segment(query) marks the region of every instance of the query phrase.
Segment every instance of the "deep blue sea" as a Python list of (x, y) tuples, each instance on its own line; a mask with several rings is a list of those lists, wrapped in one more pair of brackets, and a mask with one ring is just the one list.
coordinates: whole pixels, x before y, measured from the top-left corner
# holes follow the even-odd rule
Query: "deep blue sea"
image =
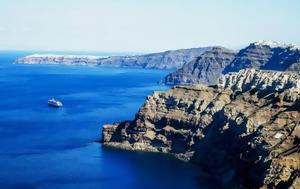
[[(135, 114), (143, 103), (147, 95), (151, 95), (154, 90), (167, 90), (166, 86), (157, 84), (169, 71), (133, 69), (120, 69), (55, 65), (18, 65), (13, 63), (16, 58), (31, 53), (27, 52), (1, 52), (0, 58), (0, 188), (45, 189), (97, 189), (125, 188), (140, 189), (164, 189), (171, 188), (175, 189), (212, 188), (212, 182), (203, 177), (200, 170), (197, 166), (182, 162), (168, 155), (140, 152), (130, 152), (104, 147), (97, 142), (101, 136), (101, 128), (103, 124), (124, 120), (133, 119)], [(47, 100), (53, 97), (59, 99), (63, 102), (64, 106), (60, 109), (48, 107)]]

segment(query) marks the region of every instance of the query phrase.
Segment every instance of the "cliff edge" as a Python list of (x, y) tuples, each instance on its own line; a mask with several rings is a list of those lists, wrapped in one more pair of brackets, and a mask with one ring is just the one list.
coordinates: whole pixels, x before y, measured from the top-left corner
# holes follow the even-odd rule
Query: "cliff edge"
[(153, 96), (148, 96), (145, 102), (136, 115), (134, 120), (103, 126), (102, 139), (105, 145), (131, 150), (140, 150), (173, 154), (180, 159), (194, 163), (218, 179), (225, 187), (236, 188), (300, 188), (300, 122), (300, 95), (300, 76), (296, 73), (282, 72), (260, 71), (253, 69), (246, 69), (222, 76), (218, 84), (214, 86), (197, 85), (186, 87), (181, 86), (175, 87), (165, 92), (154, 92)]

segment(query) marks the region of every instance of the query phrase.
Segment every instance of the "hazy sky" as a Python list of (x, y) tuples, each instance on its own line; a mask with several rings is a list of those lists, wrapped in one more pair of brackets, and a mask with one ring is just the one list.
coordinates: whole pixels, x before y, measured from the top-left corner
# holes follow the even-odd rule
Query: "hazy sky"
[(0, 49), (37, 50), (82, 50), (105, 51), (123, 51), (150, 52), (163, 50), (214, 45), (221, 45), (232, 48), (238, 48), (255, 41), (264, 39), (290, 43), (300, 44), (300, 0), (0, 0)]

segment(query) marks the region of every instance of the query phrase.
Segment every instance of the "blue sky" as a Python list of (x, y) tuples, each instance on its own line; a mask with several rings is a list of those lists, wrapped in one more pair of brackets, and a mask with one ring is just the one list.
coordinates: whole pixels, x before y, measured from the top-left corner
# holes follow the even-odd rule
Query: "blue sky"
[(294, 0), (15, 0), (14, 0), (0, 0), (0, 49), (13, 50), (66, 50), (151, 52), (172, 49), (216, 45), (220, 45), (231, 48), (239, 48), (258, 40), (273, 40), (281, 42), (300, 44), (300, 0)]

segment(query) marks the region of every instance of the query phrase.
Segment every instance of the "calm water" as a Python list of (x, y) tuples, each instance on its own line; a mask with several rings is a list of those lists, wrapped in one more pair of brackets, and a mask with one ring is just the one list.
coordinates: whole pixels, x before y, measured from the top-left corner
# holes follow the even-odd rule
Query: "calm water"
[[(167, 155), (148, 153), (136, 153), (103, 147), (94, 141), (99, 140), (102, 124), (128, 119), (132, 119), (147, 95), (151, 94), (155, 90), (163, 90), (167, 87), (155, 83), (166, 75), (168, 71), (129, 69), (119, 69), (41, 65), (15, 65), (11, 63), (17, 56), (21, 56), (27, 53), (19, 53), (6, 52), (0, 54), (0, 188), (61, 188), (65, 189), (88, 188), (136, 188), (140, 189), (179, 188), (211, 188), (208, 180), (201, 178), (201, 172), (197, 167), (177, 160)], [(47, 106), (47, 100), (52, 97), (62, 100), (64, 107), (60, 109), (51, 108)]]

